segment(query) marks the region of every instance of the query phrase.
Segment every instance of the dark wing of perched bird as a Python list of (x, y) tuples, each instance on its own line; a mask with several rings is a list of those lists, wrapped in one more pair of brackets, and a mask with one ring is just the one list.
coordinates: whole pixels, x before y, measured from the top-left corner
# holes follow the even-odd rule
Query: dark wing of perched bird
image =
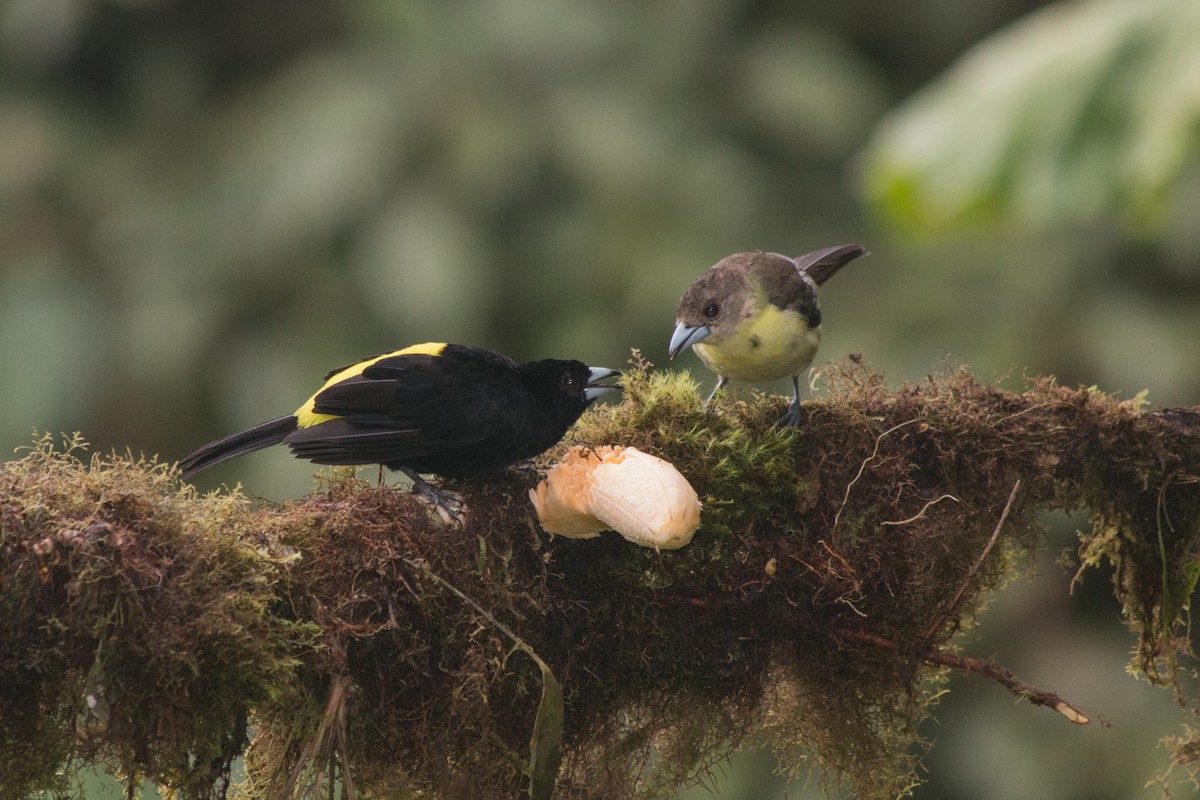
[(503, 467), (542, 452), (557, 442), (599, 393), (616, 387), (596, 385), (616, 371), (590, 368), (578, 361), (545, 360), (519, 364), (493, 351), (453, 344), (428, 343), (377, 356), (330, 373), (324, 385), (292, 415), (283, 417), (207, 445), (181, 461), (184, 477), (232, 457), (282, 441), (296, 456), (321, 464), (380, 464), (407, 472), (432, 473), (450, 477), (467, 477)]
[(751, 273), (758, 276), (770, 302), (778, 308), (796, 310), (807, 320), (810, 328), (819, 326), (822, 320), (816, 288), (822, 285), (848, 263), (869, 254), (860, 244), (847, 244), (822, 249), (793, 258), (771, 253), (757, 253), (752, 262)]
[(821, 286), (842, 267), (855, 259), (869, 255), (868, 251), (859, 244), (847, 244), (822, 249), (794, 258), (796, 269), (810, 277), (817, 286)]

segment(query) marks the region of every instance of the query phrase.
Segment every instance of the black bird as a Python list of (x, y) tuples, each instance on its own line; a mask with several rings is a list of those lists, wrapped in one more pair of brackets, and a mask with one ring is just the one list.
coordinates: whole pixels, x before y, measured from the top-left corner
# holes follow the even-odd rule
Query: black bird
[(180, 461), (183, 479), (229, 459), (276, 444), (286, 444), (294, 456), (324, 465), (378, 464), (403, 473), (413, 480), (413, 488), (440, 508), (449, 511), (445, 498), (419, 476), (423, 473), (455, 478), (473, 477), (535, 456), (555, 445), (596, 396), (619, 387), (599, 383), (620, 373), (612, 369), (592, 368), (576, 360), (546, 360), (518, 363), (492, 350), (455, 344), (423, 343), (372, 357), (329, 372), (321, 388), (294, 412), (204, 445)]

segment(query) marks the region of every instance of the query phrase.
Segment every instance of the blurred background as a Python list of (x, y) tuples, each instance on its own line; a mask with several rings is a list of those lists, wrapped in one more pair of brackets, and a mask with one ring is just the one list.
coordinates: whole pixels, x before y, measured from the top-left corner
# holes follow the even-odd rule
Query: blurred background
[[(173, 461), (207, 440), (295, 409), (333, 367), (413, 342), (440, 340), (489, 346), (520, 360), (557, 356), (621, 368), (635, 347), (662, 368), (679, 295), (699, 272), (732, 251), (762, 249), (795, 254), (855, 240), (874, 252), (824, 288), (825, 336), (816, 365), (856, 352), (895, 383), (963, 362), (981, 378), (1019, 389), (1025, 373), (1174, 405), (1200, 404), (1200, 4), (1190, 0), (910, 0), (904, 4), (711, 0), (672, 3), (518, 0), (0, 0), (0, 452), (11, 453), (39, 431), (81, 431), (97, 450), (156, 454)], [(924, 734), (934, 743), (918, 798), (1158, 798), (1145, 781), (1167, 765), (1159, 740), (1185, 719), (1169, 694), (1123, 674), (1130, 644), (1104, 575), (1092, 573), (1072, 596), (1056, 559), (1086, 520), (1049, 516), (1050, 541), (1038, 576), (1003, 593), (964, 646), (969, 655), (995, 656), (1029, 682), (1054, 690), (1107, 722), (1079, 729), (975, 679), (957, 677)], [(268, 450), (203, 474), (202, 488), (237, 482), (268, 500), (310, 492), (313, 467)], [(745, 752), (710, 780), (717, 798), (803, 798), (816, 789), (774, 776), (770, 753)], [(711, 377), (690, 353), (675, 363), (711, 386)]]

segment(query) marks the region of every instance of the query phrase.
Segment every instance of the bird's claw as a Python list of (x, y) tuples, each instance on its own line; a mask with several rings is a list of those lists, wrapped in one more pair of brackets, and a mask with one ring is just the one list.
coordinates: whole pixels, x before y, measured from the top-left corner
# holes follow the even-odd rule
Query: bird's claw
[(461, 496), (448, 490), (439, 490), (427, 481), (421, 479), (413, 483), (413, 492), (430, 504), (434, 513), (441, 519), (444, 524), (460, 527), (465, 523), (464, 506)]
[(794, 402), (789, 405), (787, 411), (775, 422), (775, 427), (786, 428), (799, 428), (801, 419), (800, 408), (799, 402)]
[(716, 385), (711, 393), (701, 406), (701, 412), (702, 416), (706, 421), (711, 419), (714, 414), (715, 401), (728, 381), (725, 377), (719, 377)]

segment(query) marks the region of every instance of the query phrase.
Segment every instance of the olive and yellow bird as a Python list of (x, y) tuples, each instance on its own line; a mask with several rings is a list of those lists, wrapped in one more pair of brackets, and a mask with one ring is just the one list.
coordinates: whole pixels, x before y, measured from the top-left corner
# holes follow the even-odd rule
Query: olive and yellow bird
[(221, 462), (276, 444), (286, 444), (294, 456), (322, 465), (379, 465), (402, 472), (413, 481), (413, 488), (440, 509), (450, 510), (445, 498), (421, 477), (421, 473), (467, 479), (539, 455), (557, 443), (596, 397), (618, 387), (599, 383), (620, 374), (616, 370), (590, 367), (579, 361), (551, 359), (519, 363), (488, 349), (445, 343), (424, 343), (375, 356), (329, 372), (320, 388), (295, 411), (205, 445), (178, 462), (184, 479)]
[(800, 422), (799, 375), (812, 363), (820, 343), (822, 318), (816, 289), (849, 262), (869, 254), (860, 244), (847, 244), (822, 249), (794, 258), (762, 251), (737, 253), (726, 257), (699, 276), (684, 293), (677, 307), (676, 327), (668, 347), (672, 359), (690, 346), (718, 377), (716, 386), (705, 403), (706, 412), (719, 392), (731, 378), (752, 383), (791, 377), (794, 390), (792, 403), (776, 425), (794, 427)]

